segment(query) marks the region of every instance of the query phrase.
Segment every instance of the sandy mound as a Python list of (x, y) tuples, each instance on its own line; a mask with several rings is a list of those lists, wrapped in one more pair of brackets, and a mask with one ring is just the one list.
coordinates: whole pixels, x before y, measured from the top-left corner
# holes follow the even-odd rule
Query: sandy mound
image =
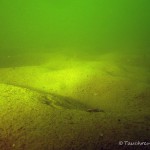
[(149, 109), (150, 103), (149, 99), (150, 95), (149, 76), (149, 72), (147, 67), (135, 66), (136, 62), (129, 61), (128, 64), (124, 62), (125, 58), (120, 56), (113, 58), (112, 53), (96, 60), (74, 61), (59, 61), (56, 63), (52, 61), (44, 63), (39, 66), (29, 66), (1, 68), (0, 71), (0, 127), (0, 150), (66, 150), (70, 149), (79, 150), (97, 150), (104, 149), (108, 150), (119, 149), (130, 149), (130, 147), (121, 147), (117, 144), (120, 140), (127, 141), (148, 141), (150, 136), (150, 124)]

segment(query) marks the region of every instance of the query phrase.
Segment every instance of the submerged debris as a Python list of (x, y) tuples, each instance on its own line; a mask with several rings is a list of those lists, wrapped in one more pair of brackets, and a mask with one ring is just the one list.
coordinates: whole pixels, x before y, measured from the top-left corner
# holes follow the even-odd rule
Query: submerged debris
[(50, 99), (46, 96), (41, 96), (39, 100), (40, 100), (41, 103), (47, 105), (51, 105), (52, 103)]
[(96, 109), (88, 109), (87, 112), (103, 112), (105, 111), (100, 109), (94, 108)]

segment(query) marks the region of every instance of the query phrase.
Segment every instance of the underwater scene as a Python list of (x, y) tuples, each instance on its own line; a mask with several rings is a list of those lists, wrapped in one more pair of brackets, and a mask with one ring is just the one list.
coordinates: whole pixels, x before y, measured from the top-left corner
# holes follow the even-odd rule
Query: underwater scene
[(27, 0), (23, 1), (15, 0), (0, 0), (0, 150), (146, 150), (150, 149), (150, 0), (144, 0), (59, 0), (55, 1), (49, 0)]

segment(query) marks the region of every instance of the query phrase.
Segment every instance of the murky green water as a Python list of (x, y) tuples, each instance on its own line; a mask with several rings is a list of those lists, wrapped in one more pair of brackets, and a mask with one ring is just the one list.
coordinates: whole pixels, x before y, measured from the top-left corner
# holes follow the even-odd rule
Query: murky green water
[(0, 109), (0, 150), (46, 150), (59, 149), (66, 150), (70, 149), (83, 150), (97, 150), (102, 149), (111, 150), (131, 148), (130, 146), (125, 145), (121, 148), (118, 144), (119, 140), (128, 141), (133, 141), (149, 142), (150, 132), (150, 109), (150, 27), (150, 2), (147, 0), (92, 0), (76, 0), (72, 1), (64, 0), (53, 1), (49, 0), (27, 0), (25, 1), (13, 0), (6, 1), (2, 0), (0, 2)]
[(140, 50), (144, 51), (149, 49), (149, 38), (150, 32), (149, 28), (150, 24), (149, 17), (150, 17), (149, 8), (150, 2), (146, 0), (141, 1), (141, 0), (132, 1), (128, 0), (118, 1), (119, 0), (112, 1), (110, 0), (106, 1), (102, 0), (100, 1), (96, 0), (80, 1), (79, 0), (75, 1), (60, 0), (56, 2), (46, 0), (42, 1), (37, 1), (33, 0), (27, 1), (16, 1), (11, 0), (7, 1), (1, 0), (0, 5), (0, 32), (1, 34), (0, 39), (0, 43), (1, 54), (5, 54), (24, 53), (33, 51), (36, 53), (45, 51), (48, 52), (54, 51), (54, 49), (60, 50), (61, 49), (66, 49), (70, 52), (76, 50), (76, 51), (95, 52), (119, 50), (120, 51), (135, 51)]

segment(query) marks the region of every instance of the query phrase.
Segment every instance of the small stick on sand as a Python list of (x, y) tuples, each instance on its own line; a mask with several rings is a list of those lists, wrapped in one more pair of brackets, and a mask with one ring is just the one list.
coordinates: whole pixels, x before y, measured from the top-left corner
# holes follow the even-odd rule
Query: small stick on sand
[(104, 112), (104, 110), (101, 110), (96, 108), (94, 109), (88, 109), (87, 112)]

